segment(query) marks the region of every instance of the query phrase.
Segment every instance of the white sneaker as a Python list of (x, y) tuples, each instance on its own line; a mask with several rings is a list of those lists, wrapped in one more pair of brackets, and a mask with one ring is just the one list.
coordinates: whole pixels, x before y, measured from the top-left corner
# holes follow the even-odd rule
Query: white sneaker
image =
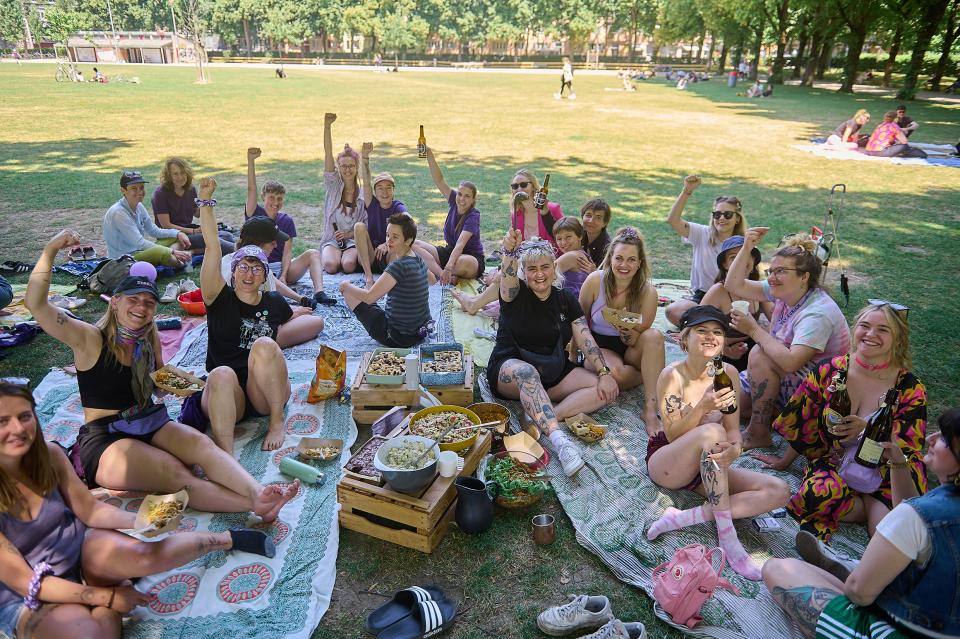
[(644, 623), (638, 622), (624, 623), (617, 619), (613, 619), (594, 633), (582, 637), (579, 639), (646, 639), (646, 633)]
[(571, 634), (577, 631), (598, 627), (613, 619), (610, 603), (606, 596), (571, 595), (571, 602), (563, 605), (549, 608), (538, 615), (537, 620), (538, 627), (545, 633), (551, 636), (563, 636)]
[(176, 301), (180, 291), (181, 282), (171, 282), (166, 287), (160, 298), (160, 303), (170, 303)]
[(557, 448), (560, 463), (565, 474), (569, 477), (573, 477), (584, 465), (584, 461), (574, 445), (569, 438), (565, 437), (558, 445), (555, 441), (554, 443)]
[(836, 577), (841, 581), (845, 581), (854, 568), (859, 564), (859, 560), (854, 559), (844, 553), (832, 548), (807, 531), (801, 529), (796, 536), (796, 550), (803, 560), (826, 571)]
[(188, 293), (196, 290), (199, 288), (192, 279), (184, 279), (180, 281), (180, 285), (179, 289), (180, 293)]

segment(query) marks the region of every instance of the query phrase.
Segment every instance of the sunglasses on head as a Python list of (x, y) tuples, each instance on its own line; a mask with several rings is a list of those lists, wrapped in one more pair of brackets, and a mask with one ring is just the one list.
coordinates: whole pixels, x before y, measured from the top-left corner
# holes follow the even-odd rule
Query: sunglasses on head
[(718, 220), (722, 217), (725, 219), (730, 220), (737, 213), (734, 211), (723, 211), (715, 210), (712, 214), (713, 220)]
[(910, 308), (902, 304), (891, 302), (886, 300), (876, 299), (869, 299), (868, 304), (875, 306), (888, 306), (896, 313), (905, 319), (907, 318), (910, 310)]
[(527, 188), (531, 183), (528, 181), (522, 181), (524, 182), (513, 183), (510, 185), (512, 190), (517, 190), (521, 188)]

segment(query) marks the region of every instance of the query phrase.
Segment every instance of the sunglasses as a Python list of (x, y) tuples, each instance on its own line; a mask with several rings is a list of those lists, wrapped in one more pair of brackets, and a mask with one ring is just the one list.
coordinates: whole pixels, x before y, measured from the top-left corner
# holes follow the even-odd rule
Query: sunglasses
[(737, 213), (734, 211), (723, 211), (715, 210), (712, 214), (713, 220), (719, 220), (721, 217), (725, 219), (730, 220)]
[(517, 190), (521, 188), (527, 188), (531, 183), (528, 181), (522, 181), (524, 182), (513, 183), (510, 185), (512, 190)]
[(910, 308), (901, 304), (879, 299), (869, 299), (868, 304), (875, 306), (888, 306), (896, 313), (904, 319), (908, 318)]
[(251, 273), (255, 275), (263, 275), (265, 272), (265, 268), (261, 265), (250, 265), (242, 263), (236, 266), (236, 271), (242, 274)]

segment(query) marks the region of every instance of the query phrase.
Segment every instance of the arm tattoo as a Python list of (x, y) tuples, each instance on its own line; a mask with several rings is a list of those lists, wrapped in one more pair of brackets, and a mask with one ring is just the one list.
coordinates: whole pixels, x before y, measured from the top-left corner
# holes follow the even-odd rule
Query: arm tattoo
[(520, 289), (519, 285), (510, 288), (507, 292), (507, 297), (511, 300), (515, 299), (519, 293)]
[(81, 591), (80, 596), (81, 601), (88, 605), (96, 605), (95, 603), (96, 591), (92, 588), (88, 587), (84, 587)]
[(582, 340), (582, 349), (586, 358), (594, 358), (594, 363), (598, 369), (606, 366), (599, 348), (592, 339), (592, 335), (589, 327), (583, 317), (581, 317), (573, 321), (573, 325), (577, 330)]
[(64, 311), (62, 310), (61, 310), (57, 312), (57, 316), (56, 320), (57, 324), (62, 325), (66, 323), (67, 321), (67, 317)]
[(504, 274), (509, 277), (513, 277), (517, 276), (518, 271), (516, 266), (513, 262), (505, 266), (504, 270)]
[(830, 588), (808, 586), (786, 589), (778, 586), (773, 588), (771, 593), (774, 600), (799, 626), (805, 637), (814, 638), (819, 617), (829, 602), (842, 594)]
[(682, 407), (683, 405), (681, 396), (675, 395), (669, 395), (665, 400), (665, 404), (666, 412), (670, 414), (679, 413), (682, 415)]

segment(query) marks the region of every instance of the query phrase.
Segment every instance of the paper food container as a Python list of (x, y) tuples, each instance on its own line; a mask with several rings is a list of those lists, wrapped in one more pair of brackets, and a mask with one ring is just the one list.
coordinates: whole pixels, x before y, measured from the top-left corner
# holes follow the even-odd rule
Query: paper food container
[[(182, 489), (176, 493), (165, 495), (149, 495), (144, 498), (137, 513), (135, 524), (135, 532), (145, 537), (150, 538), (158, 535), (176, 530), (182, 518), (182, 513), (186, 509), (189, 497), (186, 490)], [(149, 521), (148, 514), (155, 504), (172, 503), (177, 504), (179, 512), (159, 527)]]
[(503, 439), (504, 448), (510, 453), (517, 452), (522, 454), (512, 456), (521, 461), (525, 460), (525, 455), (532, 455), (539, 460), (543, 458), (545, 454), (543, 447), (526, 432), (521, 432), (513, 435), (505, 436)]
[(601, 312), (605, 320), (614, 327), (623, 330), (629, 330), (635, 328), (640, 325), (642, 318), (641, 314), (619, 309), (608, 307), (604, 307)]
[[(149, 374), (157, 387), (175, 395), (182, 397), (186, 397), (198, 392), (202, 391), (205, 385), (205, 381), (184, 370), (170, 364), (168, 364), (161, 368)], [(190, 387), (186, 388), (179, 388), (168, 383), (165, 379), (169, 375), (173, 375), (190, 383)]]
[[(328, 439), (308, 437), (304, 437), (299, 440), (297, 447), (297, 452), (300, 460), (308, 462), (313, 461), (328, 461), (339, 458), (343, 449), (344, 443), (341, 439)], [(326, 455), (314, 456), (309, 451), (316, 449), (327, 449), (331, 449)]]
[(588, 443), (594, 443), (603, 439), (607, 432), (607, 427), (601, 424), (585, 413), (581, 413), (577, 415), (567, 418), (564, 422), (567, 428), (575, 435), (582, 440)]

